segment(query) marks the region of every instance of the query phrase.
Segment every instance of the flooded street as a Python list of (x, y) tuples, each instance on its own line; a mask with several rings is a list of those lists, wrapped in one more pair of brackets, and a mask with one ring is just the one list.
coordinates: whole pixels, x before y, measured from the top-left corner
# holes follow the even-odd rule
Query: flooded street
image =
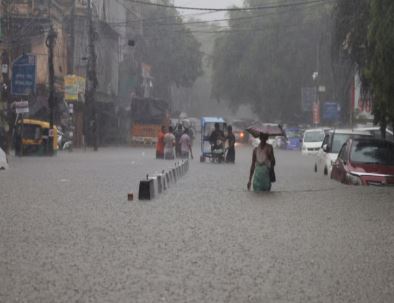
[[(389, 302), (394, 295), (394, 271), (392, 223), (394, 218), (393, 188), (357, 187), (345, 186), (313, 172), (313, 157), (303, 156), (298, 152), (276, 151), (278, 182), (274, 184), (272, 192), (259, 194), (246, 191), (252, 150), (250, 146), (238, 146), (235, 165), (192, 162), (188, 174), (166, 192), (152, 201), (127, 201), (127, 193), (132, 192), (137, 196), (138, 182), (148, 174), (173, 166), (172, 161), (154, 160), (154, 149), (130, 148), (103, 148), (97, 153), (86, 151), (64, 152), (53, 158), (34, 157), (10, 160), (10, 170), (0, 173), (1, 212), (0, 217), (0, 302), (372, 302)], [(196, 159), (199, 154), (195, 144)]]

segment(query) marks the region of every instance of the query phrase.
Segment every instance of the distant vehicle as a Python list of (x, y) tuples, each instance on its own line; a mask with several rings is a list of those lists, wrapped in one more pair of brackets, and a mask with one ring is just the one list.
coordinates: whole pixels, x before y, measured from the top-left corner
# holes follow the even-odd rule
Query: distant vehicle
[(287, 138), (287, 142), (286, 149), (289, 150), (301, 150), (302, 132), (300, 128), (295, 127), (293, 128), (289, 128), (285, 129), (286, 136)]
[[(380, 127), (359, 127), (361, 128), (356, 128), (356, 130), (366, 131), (370, 132), (373, 137), (379, 138), (383, 139), (381, 133)], [(386, 131), (386, 140), (394, 142), (393, 130), (391, 130), (387, 128)]]
[(349, 129), (335, 129), (329, 131), (325, 136), (321, 147), (316, 155), (314, 169), (315, 172), (321, 171), (325, 175), (330, 175), (331, 173), (332, 165), (337, 158), (339, 152), (342, 146), (346, 141), (347, 139), (351, 138), (368, 137), (372, 137), (370, 133), (368, 132)]
[(252, 122), (245, 120), (235, 120), (231, 122), (232, 130), (236, 140), (236, 142), (241, 143), (247, 143), (249, 140), (249, 135), (245, 130)]
[(309, 129), (304, 132), (304, 134), (302, 142), (302, 154), (308, 155), (313, 154), (317, 154), (322, 145), (325, 135), (324, 129)]
[(286, 137), (282, 136), (278, 136), (276, 137), (275, 138), (275, 147), (279, 149), (286, 149), (287, 147), (287, 141)]
[[(52, 151), (56, 153), (59, 147), (58, 144), (58, 129), (55, 125), (52, 131), (50, 128), (50, 123), (46, 121), (34, 119), (20, 119), (16, 122), (14, 136), (14, 141), (15, 153), (17, 156), (28, 155), (49, 155)], [(52, 148), (50, 148), (49, 141), (51, 131), (53, 134)]]
[(349, 138), (342, 147), (336, 160), (333, 165), (331, 174), (331, 178), (343, 183), (351, 185), (378, 185), (376, 186), (389, 185), (394, 186), (394, 143), (389, 141), (373, 138), (361, 138), (355, 139)]
[(201, 117), (201, 151), (200, 162), (204, 162), (209, 159), (213, 162), (221, 163), (224, 162), (225, 156), (225, 149), (224, 144), (226, 143), (221, 140), (217, 140), (221, 142), (216, 143), (217, 146), (220, 146), (220, 148), (214, 149), (210, 141), (210, 137), (215, 128), (215, 123), (218, 123), (221, 131), (225, 133), (227, 125), (225, 121), (222, 117)]
[(133, 97), (131, 105), (131, 142), (136, 143), (152, 144), (156, 143), (158, 134), (159, 134), (162, 125), (169, 127), (170, 124), (169, 113), (169, 105), (166, 101), (159, 99)]

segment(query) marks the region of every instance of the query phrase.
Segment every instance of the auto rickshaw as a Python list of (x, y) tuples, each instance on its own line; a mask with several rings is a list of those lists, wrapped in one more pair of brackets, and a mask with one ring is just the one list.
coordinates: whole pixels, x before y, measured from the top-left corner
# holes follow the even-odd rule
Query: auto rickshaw
[(225, 150), (224, 146), (225, 142), (220, 142), (216, 145), (221, 147), (214, 149), (212, 143), (210, 141), (210, 137), (215, 128), (215, 123), (218, 123), (221, 131), (225, 132), (227, 127), (226, 123), (224, 119), (220, 117), (201, 117), (201, 151), (200, 162), (204, 162), (209, 159), (213, 162), (217, 162), (219, 163), (224, 162), (225, 156)]
[[(49, 147), (49, 140), (50, 124), (46, 121), (31, 119), (21, 119), (16, 122), (14, 137), (15, 154), (19, 156), (26, 155), (48, 155), (51, 151)], [(58, 130), (54, 125), (53, 134), (53, 151), (57, 153), (58, 147)]]

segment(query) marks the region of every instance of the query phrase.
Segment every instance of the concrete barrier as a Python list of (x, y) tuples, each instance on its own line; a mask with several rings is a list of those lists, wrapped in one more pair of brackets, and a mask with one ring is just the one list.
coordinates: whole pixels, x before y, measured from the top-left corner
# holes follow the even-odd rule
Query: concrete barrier
[(176, 169), (174, 168), (172, 169), (171, 170), (174, 182), (175, 184), (177, 181)]
[(148, 180), (144, 180), (140, 181), (139, 188), (139, 194), (138, 196), (139, 200), (151, 200), (154, 198), (155, 194), (154, 184), (154, 180), (150, 179), (146, 179)]
[(138, 196), (139, 200), (151, 200), (162, 193), (170, 188), (171, 184), (173, 184), (188, 172), (189, 168), (189, 160), (183, 160), (175, 163), (175, 167), (171, 168), (167, 171), (164, 170), (160, 173), (156, 173), (151, 176), (147, 175), (145, 180), (141, 180), (139, 186), (139, 192)]
[(171, 173), (167, 172), (166, 171), (165, 176), (167, 188), (170, 186), (171, 180), (170, 174)]

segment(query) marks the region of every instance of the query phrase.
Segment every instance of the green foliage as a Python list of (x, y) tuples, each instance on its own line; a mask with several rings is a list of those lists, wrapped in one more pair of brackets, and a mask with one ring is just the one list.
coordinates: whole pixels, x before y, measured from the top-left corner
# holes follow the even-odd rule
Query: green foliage
[(365, 74), (372, 85), (375, 102), (374, 106), (375, 122), (380, 124), (385, 127), (388, 122), (394, 124), (394, 35), (394, 2), (390, 0), (371, 0), (371, 15), (369, 25), (368, 37), (369, 47), (369, 59)]
[(335, 46), (343, 52), (362, 70), (367, 65), (367, 51), (368, 41), (367, 37), (368, 27), (368, 21), (370, 17), (369, 0), (339, 0), (334, 10), (335, 20), (335, 30), (334, 34)]
[[(199, 49), (200, 44), (193, 35), (191, 31), (183, 24), (183, 20), (175, 9), (146, 6), (143, 11), (144, 26), (144, 45), (139, 47), (139, 51), (142, 61), (152, 66), (152, 75), (154, 78), (154, 95), (166, 98), (170, 98), (170, 86), (175, 85), (181, 87), (190, 87), (194, 82), (202, 73), (202, 55)], [(174, 24), (172, 27), (167, 24)]]
[[(216, 39), (213, 55), (213, 88), (212, 92), (214, 97), (227, 100), (232, 108), (236, 108), (241, 104), (250, 104), (262, 119), (269, 120), (295, 121), (300, 120), (301, 112), (301, 87), (313, 85), (311, 75), (320, 66), (321, 70), (329, 70), (329, 62), (323, 51), (317, 54), (316, 46), (320, 43), (320, 47), (327, 48), (330, 39), (323, 39), (322, 33), (326, 32), (329, 26), (330, 6), (320, 5), (302, 7), (274, 9), (265, 11), (234, 12), (230, 13), (229, 30)], [(246, 0), (244, 6), (255, 6), (265, 4), (262, 0)]]
[(341, 49), (359, 71), (363, 82), (364, 89), (372, 93), (374, 102), (373, 107), (375, 122), (380, 124), (384, 130), (388, 123), (394, 124), (394, 12), (394, 2), (390, 0), (342, 0), (338, 2), (335, 13), (336, 23), (336, 46)]

